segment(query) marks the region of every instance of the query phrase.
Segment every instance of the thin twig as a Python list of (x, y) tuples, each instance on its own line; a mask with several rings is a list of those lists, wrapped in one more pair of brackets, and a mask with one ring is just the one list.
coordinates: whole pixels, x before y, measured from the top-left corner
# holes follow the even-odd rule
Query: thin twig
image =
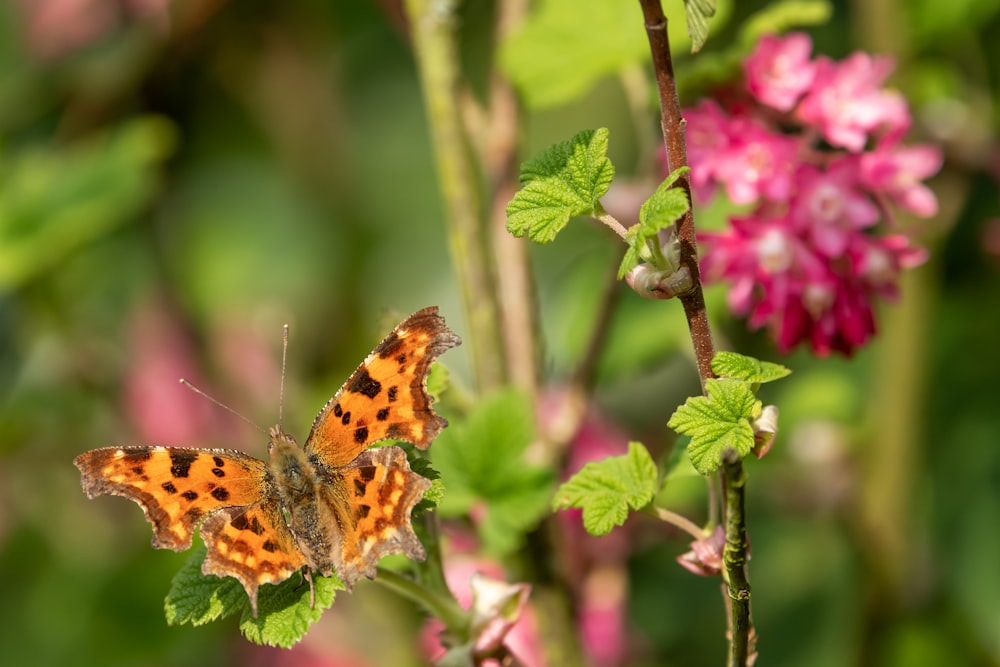
[[(667, 28), (667, 20), (662, 11), (660, 0), (640, 0), (645, 19), (645, 24), (655, 71), (661, 109), (661, 125), (666, 153), (668, 171), (672, 171), (688, 164), (686, 153), (685, 122), (682, 117), (672, 65)], [(699, 274), (693, 212), (690, 207), (677, 224), (677, 232), (680, 248), (680, 262), (690, 270), (693, 283), (693, 290), (680, 297), (689, 324), (700, 377), (703, 385), (708, 378), (714, 377), (710, 364), (715, 351), (708, 320)], [(677, 184), (691, 201), (690, 178), (685, 174), (678, 179)]]

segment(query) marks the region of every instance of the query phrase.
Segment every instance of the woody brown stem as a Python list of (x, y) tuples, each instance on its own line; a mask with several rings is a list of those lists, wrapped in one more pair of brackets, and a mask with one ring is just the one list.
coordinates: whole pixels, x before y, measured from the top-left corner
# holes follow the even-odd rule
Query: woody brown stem
[[(723, 577), (726, 583), (729, 636), (729, 667), (746, 667), (751, 652), (750, 639), (754, 634), (751, 620), (749, 586), (746, 569), (747, 553), (747, 540), (744, 515), (745, 479), (742, 462), (738, 456), (726, 455), (723, 459), (721, 476), (724, 488), (724, 521), (726, 536)], [(661, 126), (669, 172), (688, 165), (686, 151), (685, 122), (682, 116), (671, 59), (666, 19), (659, 0), (640, 0), (654, 67), (661, 110)], [(692, 282), (691, 290), (679, 296), (688, 322), (703, 392), (707, 380), (714, 377), (711, 365), (714, 349), (699, 273), (693, 211), (690, 207), (677, 223), (677, 236), (680, 247), (680, 263), (689, 269)], [(676, 187), (680, 187), (691, 201), (690, 178), (685, 174), (678, 178)]]

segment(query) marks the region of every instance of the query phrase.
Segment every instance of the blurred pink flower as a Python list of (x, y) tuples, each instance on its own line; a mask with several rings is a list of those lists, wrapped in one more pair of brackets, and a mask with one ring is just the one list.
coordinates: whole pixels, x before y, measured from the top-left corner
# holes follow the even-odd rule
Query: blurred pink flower
[(123, 399), (126, 412), (142, 442), (150, 444), (167, 444), (177, 446), (190, 446), (217, 438), (220, 433), (219, 420), (221, 409), (179, 382), (182, 377), (197, 385), (201, 384), (194, 351), (181, 326), (169, 310), (154, 299), (140, 307), (131, 317), (128, 336), (129, 366), (125, 381)]
[(130, 18), (152, 25), (165, 33), (169, 24), (169, 0), (19, 0), (18, 4), (21, 11), (28, 48), (37, 58), (52, 59), (61, 57), (86, 46), (107, 34)]
[(776, 201), (787, 201), (790, 195), (798, 143), (794, 139), (771, 131), (754, 119), (745, 117), (732, 118), (729, 127), (731, 135), (728, 147), (714, 156), (716, 177), (724, 186), (730, 200), (737, 204), (751, 203), (761, 198)]
[(883, 140), (873, 151), (863, 154), (860, 158), (860, 178), (871, 191), (884, 192), (896, 205), (921, 217), (931, 217), (937, 214), (938, 206), (934, 193), (920, 181), (937, 173), (942, 165), (943, 158), (940, 150), (932, 146), (926, 145), (907, 147), (889, 144)]
[(812, 84), (815, 73), (815, 66), (810, 60), (812, 45), (809, 36), (803, 33), (793, 33), (784, 38), (773, 35), (765, 35), (758, 43), (754, 51), (743, 63), (748, 90), (762, 103), (781, 111), (790, 111)]
[(869, 341), (876, 330), (874, 302), (877, 297), (895, 298), (900, 270), (918, 265), (928, 255), (900, 236), (883, 234), (890, 202), (922, 217), (936, 214), (936, 196), (922, 183), (942, 166), (941, 151), (931, 146), (905, 147), (899, 142), (912, 121), (904, 98), (882, 87), (893, 67), (892, 60), (857, 52), (839, 63), (823, 57), (809, 62), (810, 41), (804, 34), (764, 38), (745, 63), (746, 91), (732, 96), (725, 110), (714, 101), (703, 101), (684, 113), (694, 133), (690, 152), (692, 185), (700, 198), (722, 187), (732, 202), (753, 207), (749, 212), (731, 218), (728, 230), (699, 233), (704, 249), (701, 266), (706, 281), (725, 279), (732, 282), (727, 301), (734, 312), (748, 317), (750, 328), (767, 327), (782, 352), (808, 340), (816, 354), (849, 353)]
[(850, 157), (843, 157), (833, 162), (825, 171), (808, 164), (801, 165), (796, 176), (796, 194), (790, 206), (789, 216), (793, 224), (806, 231), (812, 246), (820, 254), (830, 259), (842, 255), (848, 244), (851, 235), (857, 231), (874, 225), (879, 220), (879, 212), (869, 196), (860, 190), (859, 171), (855, 160)]
[[(506, 584), (503, 567), (495, 561), (467, 554), (453, 554), (445, 559), (445, 577), (449, 587), (462, 607), (473, 612), (473, 651), (487, 653), (503, 646), (526, 667), (545, 667), (546, 663), (539, 633), (539, 627), (534, 609), (527, 597), (528, 589), (527, 584)], [(447, 649), (441, 644), (440, 637), (445, 625), (437, 618), (431, 618), (425, 624), (421, 634), (424, 654), (436, 662), (445, 656)], [(487, 667), (500, 666), (494, 659), (485, 659), (475, 664)]]

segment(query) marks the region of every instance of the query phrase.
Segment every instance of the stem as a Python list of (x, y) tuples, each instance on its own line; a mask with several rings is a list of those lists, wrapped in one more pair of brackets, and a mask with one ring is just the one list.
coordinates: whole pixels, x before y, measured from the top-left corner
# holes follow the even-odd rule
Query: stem
[(493, 266), (487, 247), (481, 200), (476, 184), (477, 169), (473, 162), (461, 118), (459, 91), (460, 76), (455, 35), (457, 0), (405, 0), (436, 159), (438, 176), (444, 203), (451, 254), (466, 311), (473, 368), (478, 389), (485, 392), (504, 383), (504, 370)]
[[(723, 458), (722, 477), (724, 485), (726, 545), (724, 555), (724, 578), (728, 585), (729, 633), (729, 667), (745, 667), (750, 651), (750, 638), (755, 634), (751, 624), (749, 585), (746, 571), (747, 541), (743, 509), (745, 478), (741, 461), (734, 451)], [(688, 164), (686, 153), (685, 124), (681, 111), (672, 64), (666, 20), (659, 0), (640, 0), (654, 67), (661, 109), (661, 124), (669, 173)], [(679, 296), (688, 322), (703, 392), (707, 380), (715, 376), (710, 366), (714, 350), (699, 274), (693, 207), (677, 222), (677, 236), (680, 247), (680, 264), (689, 268), (693, 289)], [(685, 174), (676, 183), (692, 201), (689, 176)]]
[(661, 508), (653, 508), (653, 512), (657, 518), (678, 528), (691, 535), (694, 539), (699, 540), (705, 538), (705, 531), (695, 523), (683, 516), (672, 511)]
[(375, 582), (412, 601), (425, 609), (434, 617), (444, 622), (450, 633), (457, 637), (465, 638), (468, 632), (468, 615), (452, 597), (439, 594), (423, 586), (414, 580), (382, 567), (378, 567)]
[(627, 230), (614, 216), (602, 211), (600, 212), (595, 212), (595, 218), (602, 223), (614, 231), (617, 235), (623, 239), (626, 237)]
[(723, 472), (725, 483), (725, 529), (726, 539), (723, 555), (724, 580), (726, 585), (731, 611), (729, 621), (731, 639), (727, 664), (731, 667), (743, 667), (747, 664), (750, 652), (749, 639), (752, 631), (750, 616), (750, 586), (746, 572), (748, 546), (747, 541), (744, 508), (746, 478), (739, 455), (734, 449), (728, 449), (723, 456), (724, 463)]
[[(687, 165), (685, 127), (678, 98), (669, 47), (667, 20), (662, 11), (660, 0), (641, 0), (656, 78), (661, 110), (661, 125), (666, 151), (668, 173)], [(691, 291), (679, 297), (684, 308), (691, 333), (700, 378), (703, 386), (706, 379), (714, 377), (710, 364), (715, 352), (708, 321), (698, 266), (693, 209), (689, 208), (677, 223), (677, 235), (680, 245), (680, 263), (690, 269), (693, 286)], [(676, 187), (680, 187), (691, 202), (691, 188), (688, 174), (678, 178)]]

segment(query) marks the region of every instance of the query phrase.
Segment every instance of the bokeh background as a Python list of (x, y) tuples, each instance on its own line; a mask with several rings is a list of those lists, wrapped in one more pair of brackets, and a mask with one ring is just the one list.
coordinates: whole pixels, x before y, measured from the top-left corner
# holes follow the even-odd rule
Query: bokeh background
[[(185, 556), (149, 548), (150, 530), (135, 506), (120, 499), (85, 500), (72, 458), (96, 446), (139, 443), (239, 447), (263, 457), (263, 436), (177, 383), (185, 377), (265, 427), (277, 419), (281, 324), (292, 326), (284, 423), (296, 436), (395, 319), (435, 303), (461, 335), (467, 330), (451, 264), (426, 118), (402, 9), (397, 2), (239, 2), (220, 0), (7, 0), (0, 5), (0, 662), (6, 665), (421, 665), (418, 613), (374, 585), (359, 585), (292, 651), (253, 647), (240, 637), (233, 619), (201, 628), (165, 626), (162, 598)], [(947, 164), (932, 182), (942, 204), (939, 217), (909, 229), (931, 249), (931, 262), (906, 277), (901, 303), (882, 309), (882, 336), (853, 359), (777, 358), (767, 340), (726, 317), (721, 286), (709, 291), (719, 345), (787, 363), (796, 373), (763, 396), (782, 408), (782, 435), (770, 457), (749, 464), (750, 571), (763, 665), (1000, 665), (1000, 300), (1000, 151), (997, 141), (1000, 76), (1000, 2), (993, 0), (833, 2), (831, 19), (811, 28), (817, 50), (838, 58), (859, 47), (895, 55), (900, 65), (893, 81), (912, 100), (916, 139), (941, 143)], [(643, 301), (622, 289), (598, 367), (595, 405), (616, 430), (662, 449), (671, 441), (664, 425), (673, 407), (698, 388), (678, 304)], [(523, 114), (519, 134), (523, 157), (584, 127), (611, 127), (611, 154), (620, 175), (651, 192), (658, 138), (638, 6), (619, 2), (632, 25), (633, 63), (577, 84), (572, 63), (555, 58), (564, 36), (549, 35), (552, 57), (537, 60), (540, 71), (556, 62), (567, 71)], [(717, 580), (695, 578), (674, 563), (688, 540), (640, 524), (628, 558), (627, 665), (718, 665), (724, 657), (724, 618)], [(586, 330), (621, 250), (603, 229), (573, 224), (554, 246), (532, 249), (542, 331), (544, 383), (559, 384), (582, 354)], [(490, 37), (494, 3), (468, 0), (460, 6), (461, 56), (475, 93), (495, 55)], [(724, 3), (707, 50), (720, 49), (764, 2)], [(668, 501), (698, 519), (704, 517), (704, 484), (688, 480), (667, 488)], [(467, 349), (458, 348), (445, 359), (459, 384), (468, 373)], [(595, 43), (617, 26), (593, 25)], [(667, 3), (668, 15), (682, 25), (677, 3)]]

